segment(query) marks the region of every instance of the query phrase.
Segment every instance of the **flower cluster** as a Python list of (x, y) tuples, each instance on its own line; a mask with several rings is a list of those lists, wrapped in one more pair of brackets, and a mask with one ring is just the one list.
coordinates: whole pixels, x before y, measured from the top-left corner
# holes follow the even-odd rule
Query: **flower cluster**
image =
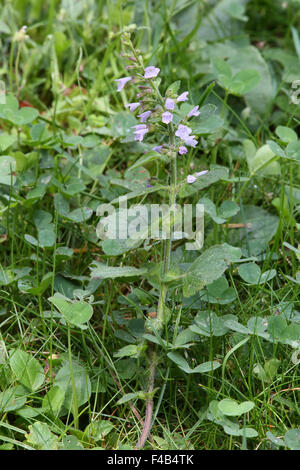
[[(161, 123), (168, 126), (169, 136), (172, 135), (168, 144), (164, 143), (154, 146), (152, 150), (160, 153), (170, 150), (184, 156), (188, 151), (188, 147), (196, 147), (198, 143), (196, 138), (188, 124), (189, 118), (200, 116), (199, 106), (194, 106), (183, 118), (182, 110), (177, 107), (182, 103), (188, 101), (188, 96), (189, 92), (185, 91), (178, 95), (172, 87), (168, 89), (165, 96), (162, 96), (158, 88), (157, 78), (160, 72), (159, 67), (151, 66), (144, 67), (142, 57), (136, 53), (130, 40), (125, 40), (124, 42), (132, 52), (127, 57), (132, 63), (125, 68), (135, 71), (134, 76), (123, 77), (115, 80), (118, 84), (117, 92), (122, 91), (126, 84), (130, 82), (135, 84), (139, 90), (137, 97), (140, 100), (126, 104), (130, 112), (134, 112), (138, 110), (137, 116), (141, 122), (133, 127), (135, 141), (142, 142), (146, 134), (150, 131), (154, 130), (156, 124)], [(195, 182), (198, 177), (207, 172), (199, 172), (196, 176), (189, 175), (186, 182), (190, 183)]]
[[(173, 117), (177, 104), (188, 100), (188, 92), (186, 91), (178, 96), (167, 96), (161, 99), (159, 106), (153, 106), (153, 101), (150, 96), (153, 92), (153, 83), (150, 81), (158, 76), (160, 69), (153, 66), (149, 66), (143, 69), (143, 74), (138, 74), (136, 78), (130, 76), (114, 80), (118, 83), (117, 91), (120, 92), (129, 81), (137, 81), (139, 88), (143, 91), (138, 95), (144, 98), (140, 101), (127, 104), (126, 106), (132, 113), (139, 108), (142, 112), (137, 115), (140, 119), (141, 124), (134, 126), (134, 134), (137, 141), (141, 142), (146, 134), (150, 129), (150, 125), (146, 123), (150, 117), (160, 115), (161, 122), (168, 125), (173, 122)], [(176, 150), (180, 155), (187, 153), (187, 146), (196, 147), (198, 142), (192, 132), (191, 128), (184, 124), (180, 123), (175, 131), (175, 135), (178, 139)], [(195, 106), (187, 115), (184, 120), (185, 123), (189, 117), (199, 116), (199, 106)], [(158, 146), (153, 148), (159, 152), (162, 150), (163, 146)]]

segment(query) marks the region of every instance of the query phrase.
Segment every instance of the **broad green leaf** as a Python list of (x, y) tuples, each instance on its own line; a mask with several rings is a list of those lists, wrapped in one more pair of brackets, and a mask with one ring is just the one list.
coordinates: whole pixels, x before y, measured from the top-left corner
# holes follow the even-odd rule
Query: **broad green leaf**
[(179, 354), (174, 352), (171, 352), (166, 355), (179, 367), (179, 368), (188, 374), (192, 372), (192, 370), (189, 366), (186, 360)]
[(252, 162), (248, 158), (248, 162), (250, 173), (250, 177), (257, 173), (264, 176), (269, 175), (280, 175), (280, 167), (279, 163), (274, 160), (278, 159), (269, 146), (266, 144), (259, 148), (256, 152), (254, 156)]
[(50, 388), (50, 389), (43, 398), (42, 407), (44, 411), (56, 417), (58, 417), (60, 411), (64, 401), (65, 395), (64, 391), (58, 386), (54, 386)]
[(298, 138), (296, 132), (292, 129), (288, 127), (282, 126), (277, 126), (276, 130), (275, 131), (277, 135), (283, 142), (288, 143), (292, 142), (297, 141)]
[(16, 161), (13, 157), (4, 155), (3, 155), (1, 156), (0, 157), (0, 184), (4, 184), (9, 186), (15, 184), (16, 178), (15, 174), (14, 174), (16, 170)]
[(229, 230), (229, 243), (234, 246), (240, 246), (245, 257), (256, 256), (265, 250), (269, 242), (275, 234), (277, 230), (279, 220), (277, 216), (269, 213), (264, 209), (260, 207), (249, 205), (245, 205), (240, 213), (231, 219), (231, 223), (241, 223), (245, 225), (239, 229), (233, 229)]
[(257, 70), (245, 69), (247, 70), (242, 70), (235, 74), (230, 82), (229, 87), (230, 93), (237, 95), (243, 95), (249, 92), (259, 84), (261, 77)]
[(237, 318), (233, 315), (229, 314), (218, 317), (215, 312), (203, 311), (198, 313), (194, 320), (193, 324), (189, 327), (194, 333), (208, 337), (212, 335), (217, 336), (222, 336), (226, 334), (230, 329), (229, 327), (225, 326), (225, 322), (229, 320), (234, 320)]
[(202, 176), (197, 179), (195, 183), (191, 184), (185, 183), (181, 186), (179, 193), (180, 197), (186, 197), (198, 192), (203, 189), (220, 180), (226, 180), (229, 174), (229, 170), (224, 167), (216, 165), (211, 165), (209, 172)]
[[(85, 368), (80, 364), (74, 360), (72, 360), (72, 372), (75, 385), (76, 393), (76, 402), (78, 407), (86, 403), (90, 397), (91, 393), (91, 383), (87, 372)], [(68, 410), (73, 409), (74, 402), (73, 398), (73, 394), (71, 374), (69, 362), (65, 362), (61, 368), (60, 368), (55, 377), (54, 386), (58, 386), (65, 394), (65, 398), (63, 406), (66, 410), (66, 415), (68, 412)]]
[(141, 276), (147, 274), (147, 268), (137, 268), (129, 266), (117, 267), (108, 266), (103, 263), (96, 261), (94, 261), (91, 268), (91, 275), (92, 279), (108, 279), (123, 278)]
[(0, 136), (0, 150), (1, 152), (5, 151), (8, 147), (12, 146), (17, 140), (17, 137), (18, 136), (5, 133), (1, 133)]
[(184, 278), (184, 295), (189, 296), (201, 289), (206, 285), (211, 283), (220, 277), (225, 271), (232, 261), (232, 258), (229, 245), (226, 244), (213, 246), (208, 249), (194, 261), (186, 272)]
[(254, 403), (250, 401), (246, 401), (239, 404), (239, 403), (234, 400), (225, 398), (219, 402), (219, 408), (222, 413), (227, 416), (240, 416), (245, 413), (249, 412), (254, 407)]
[(18, 396), (17, 391), (17, 387), (13, 387), (1, 392), (0, 393), (0, 412), (5, 413), (17, 410), (23, 407), (25, 404), (27, 400), (27, 396)]
[(77, 326), (81, 325), (89, 321), (93, 314), (93, 307), (89, 303), (82, 301), (73, 302), (73, 303), (68, 302), (57, 295), (49, 298), (48, 300), (54, 304), (59, 310), (67, 322), (68, 322)]
[(39, 450), (56, 450), (58, 447), (58, 440), (57, 436), (50, 431), (49, 426), (45, 423), (38, 421), (36, 421), (33, 425), (29, 425), (29, 433), (26, 437), (26, 441), (36, 449)]
[(218, 79), (223, 87), (228, 90), (231, 81), (232, 75), (232, 70), (230, 66), (227, 62), (216, 57), (212, 59), (213, 68), (216, 75), (217, 75)]
[(102, 440), (114, 429), (114, 425), (110, 422), (107, 420), (93, 420), (86, 428), (84, 432), (84, 436), (88, 438), (90, 440), (88, 441), (93, 440), (97, 441)]
[(204, 373), (212, 371), (222, 366), (221, 365), (219, 362), (215, 361), (207, 361), (197, 366), (193, 369), (193, 373)]
[(300, 450), (300, 429), (289, 429), (291, 430), (287, 431), (284, 437), (284, 441), (286, 446), (291, 450)]
[(67, 435), (62, 437), (62, 441), (59, 444), (59, 450), (83, 450), (84, 447), (83, 446), (77, 438), (76, 436), (71, 435)]
[(114, 357), (122, 358), (123, 357), (136, 357), (139, 353), (139, 349), (137, 345), (127, 345), (129, 346), (125, 346), (118, 351), (114, 353)]
[(18, 381), (29, 389), (29, 390), (34, 391), (40, 388), (44, 382), (45, 378), (43, 368), (41, 364), (34, 358), (26, 352), (19, 349), (11, 351), (9, 362), (11, 368)]
[(274, 97), (274, 90), (271, 72), (267, 63), (257, 47), (247, 45), (247, 46), (235, 48), (233, 52), (228, 59), (228, 63), (231, 67), (234, 74), (235, 74), (241, 71), (249, 69), (249, 66), (259, 74), (260, 79), (255, 88), (251, 89), (250, 91), (244, 92), (247, 103), (253, 112), (258, 114), (265, 115), (266, 110), (271, 103)]
[(260, 280), (261, 275), (261, 271), (259, 266), (255, 263), (251, 262), (252, 263), (244, 263), (239, 266), (238, 270), (239, 274), (243, 280), (249, 284), (258, 284)]

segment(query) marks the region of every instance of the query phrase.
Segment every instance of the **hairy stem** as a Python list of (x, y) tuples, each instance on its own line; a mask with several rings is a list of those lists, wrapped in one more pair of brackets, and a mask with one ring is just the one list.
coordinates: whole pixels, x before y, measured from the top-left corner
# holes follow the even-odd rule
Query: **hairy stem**
[(148, 388), (147, 393), (148, 395), (146, 401), (146, 410), (144, 424), (142, 432), (139, 440), (134, 450), (138, 450), (143, 448), (149, 436), (151, 428), (152, 423), (153, 409), (153, 394), (155, 378), (156, 364), (156, 356), (157, 358), (156, 346), (152, 352), (151, 360), (150, 373)]
[[(157, 346), (153, 346), (151, 354), (151, 358), (150, 373), (148, 387), (148, 396), (146, 402), (146, 411), (143, 429), (139, 440), (135, 448), (136, 449), (142, 449), (144, 446), (151, 430), (153, 413), (153, 396), (157, 356)], [(164, 280), (161, 284), (160, 294), (158, 303), (157, 314), (157, 325), (161, 331), (163, 327), (166, 324), (167, 318), (165, 314), (165, 306), (168, 288), (168, 284)], [(171, 178), (172, 181), (170, 190), (169, 205), (170, 208), (176, 204), (177, 180), (177, 173), (176, 152), (172, 151)], [(170, 232), (169, 237), (166, 241), (164, 249), (164, 253), (163, 276), (165, 276), (170, 268), (172, 243), (171, 238), (171, 234)], [(169, 127), (170, 147), (174, 148), (174, 133), (172, 123)]]

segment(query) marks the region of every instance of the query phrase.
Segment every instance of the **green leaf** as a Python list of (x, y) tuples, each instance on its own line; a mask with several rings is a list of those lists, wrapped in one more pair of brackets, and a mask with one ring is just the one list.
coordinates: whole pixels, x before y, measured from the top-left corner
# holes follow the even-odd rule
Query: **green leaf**
[(225, 326), (225, 322), (229, 320), (234, 320), (237, 318), (231, 314), (225, 315), (218, 317), (215, 312), (203, 311), (198, 313), (194, 320), (193, 324), (189, 327), (191, 331), (197, 334), (209, 337), (212, 335), (217, 336), (222, 336), (226, 334), (230, 329), (229, 327)]
[(118, 400), (117, 405), (120, 405), (126, 403), (130, 401), (141, 397), (141, 394), (145, 395), (144, 392), (137, 392), (133, 393), (128, 393), (126, 394)]
[(18, 396), (17, 391), (18, 387), (12, 387), (2, 392), (0, 392), (0, 412), (5, 413), (17, 410), (23, 407), (25, 404), (27, 400), (27, 396)]
[(50, 388), (50, 389), (43, 398), (42, 405), (44, 412), (50, 413), (53, 417), (58, 417), (60, 411), (64, 401), (65, 397), (65, 392), (58, 386), (54, 386)]
[(284, 439), (285, 445), (291, 450), (300, 450), (300, 429), (291, 429), (285, 434)]
[(238, 47), (234, 49), (228, 60), (228, 63), (235, 74), (249, 68), (249, 64), (252, 70), (256, 70), (260, 77), (260, 79), (256, 86), (249, 91), (244, 91), (245, 97), (248, 105), (254, 113), (256, 113), (264, 115), (268, 107), (274, 98), (274, 90), (272, 78), (269, 67), (262, 55), (257, 47), (247, 45), (244, 47)]
[(26, 352), (19, 349), (11, 351), (10, 356), (9, 363), (12, 370), (18, 381), (28, 388), (29, 390), (34, 391), (40, 388), (43, 383), (45, 379), (42, 365), (34, 358)]
[(277, 126), (275, 131), (278, 136), (283, 142), (288, 143), (292, 142), (297, 141), (298, 138), (296, 132), (290, 128), (283, 126)]
[(92, 265), (91, 271), (91, 275), (92, 279), (108, 279), (123, 278), (141, 276), (147, 274), (147, 269), (143, 268), (137, 268), (129, 266), (117, 267), (108, 266), (103, 263), (96, 261), (94, 261)]
[(250, 172), (252, 176), (257, 173), (264, 176), (269, 175), (280, 175), (280, 167), (279, 163), (275, 161), (277, 157), (268, 145), (266, 144), (256, 151), (252, 161), (247, 159)]
[(229, 172), (228, 168), (216, 165), (211, 165), (209, 172), (202, 176), (197, 179), (195, 183), (191, 184), (185, 183), (180, 187), (179, 196), (183, 198), (191, 195), (207, 187), (216, 182), (221, 180), (225, 180), (228, 178)]
[(174, 352), (171, 352), (166, 355), (180, 368), (180, 369), (189, 374), (190, 372), (191, 374), (192, 370), (189, 366), (186, 360), (179, 354)]
[(79, 301), (71, 303), (63, 299), (58, 295), (52, 296), (48, 300), (54, 304), (59, 310), (67, 322), (68, 322), (74, 325), (79, 326), (89, 321), (93, 314), (93, 310), (92, 306), (88, 303), (83, 301)]
[(139, 349), (137, 345), (128, 345), (122, 348), (118, 351), (114, 353), (114, 357), (122, 358), (123, 357), (130, 357), (134, 356), (135, 357), (138, 355), (139, 351)]
[(79, 441), (76, 436), (71, 435), (67, 435), (62, 437), (62, 441), (59, 444), (59, 449), (62, 450), (83, 450), (84, 447), (83, 446)]
[[(73, 378), (75, 386), (76, 394), (76, 402), (78, 407), (82, 405), (88, 401), (91, 395), (91, 383), (87, 372), (83, 366), (76, 361), (72, 360), (72, 370)], [(74, 402), (73, 397), (73, 391), (70, 367), (69, 362), (65, 362), (62, 366), (57, 373), (55, 378), (54, 385), (59, 387), (65, 394), (63, 406), (67, 414), (69, 409), (73, 409)]]
[(93, 420), (86, 428), (84, 432), (84, 437), (86, 437), (90, 440), (94, 440), (97, 441), (102, 440), (114, 429), (114, 425), (107, 420)]
[(220, 367), (221, 367), (221, 364), (219, 362), (215, 361), (207, 361), (197, 366), (193, 369), (193, 373), (204, 373), (209, 372), (215, 370)]
[(26, 441), (36, 449), (39, 450), (56, 450), (58, 447), (58, 438), (50, 430), (47, 424), (39, 421), (36, 421), (34, 424), (29, 426), (30, 433), (26, 437)]
[(259, 84), (261, 77), (257, 70), (245, 69), (247, 70), (242, 70), (235, 74), (232, 79), (229, 86), (230, 93), (238, 96), (243, 95), (249, 92)]
[(269, 213), (264, 209), (260, 207), (249, 205), (243, 206), (243, 211), (233, 218), (231, 220), (232, 223), (243, 223), (245, 226), (239, 229), (229, 229), (229, 243), (234, 246), (240, 246), (245, 257), (256, 256), (261, 253), (266, 249), (268, 243), (276, 233), (279, 221), (279, 218), (275, 215)]
[(11, 120), (12, 123), (18, 126), (20, 126), (31, 123), (37, 117), (39, 113), (36, 109), (29, 107), (24, 107), (19, 110), (14, 116)]
[(12, 146), (17, 140), (17, 137), (18, 136), (5, 133), (1, 133), (0, 136), (0, 150), (1, 152), (5, 151), (8, 147)]
[(232, 256), (230, 250), (230, 246), (226, 244), (213, 246), (208, 249), (194, 261), (186, 272), (184, 278), (184, 296), (191, 296), (206, 285), (211, 283), (220, 277), (221, 277), (224, 272), (232, 261)]
[(258, 284), (260, 279), (261, 273), (260, 267), (255, 263), (251, 262), (249, 263), (244, 263), (239, 266), (238, 270), (239, 274), (243, 280), (249, 284)]
[(15, 184), (16, 178), (14, 174), (16, 170), (16, 161), (13, 157), (4, 155), (0, 156), (0, 184), (4, 184), (9, 186)]
[(232, 75), (232, 70), (229, 64), (223, 60), (220, 59), (216, 57), (212, 59), (213, 68), (216, 75), (217, 75), (218, 79), (223, 87), (228, 90), (231, 81)]
[(243, 414), (248, 412), (253, 409), (254, 405), (254, 403), (250, 401), (246, 401), (239, 404), (235, 400), (229, 399), (225, 399), (221, 400), (218, 405), (219, 408), (222, 413), (227, 416), (240, 416)]

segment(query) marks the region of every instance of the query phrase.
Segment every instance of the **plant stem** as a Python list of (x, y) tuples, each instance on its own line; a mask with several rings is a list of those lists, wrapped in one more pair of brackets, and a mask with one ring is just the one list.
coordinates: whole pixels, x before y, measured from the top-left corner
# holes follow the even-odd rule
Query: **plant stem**
[(74, 425), (75, 429), (79, 429), (78, 412), (78, 407), (76, 391), (76, 387), (74, 375), (73, 370), (72, 356), (71, 347), (71, 337), (70, 326), (68, 323), (68, 346), (69, 366), (71, 379), (72, 389), (72, 408), (74, 419)]
[(150, 374), (148, 388), (147, 393), (148, 395), (146, 401), (146, 411), (144, 423), (142, 432), (139, 440), (135, 448), (136, 451), (143, 448), (148, 437), (150, 433), (152, 423), (153, 409), (153, 394), (155, 378), (156, 364), (157, 354), (156, 347), (154, 347), (152, 353), (151, 359)]
[[(153, 408), (153, 395), (157, 357), (157, 346), (148, 346), (151, 347), (151, 357), (150, 362), (151, 362), (146, 404), (146, 411), (143, 429), (139, 440), (135, 448), (136, 449), (142, 449), (150, 433), (152, 424)], [(157, 318), (158, 331), (161, 331), (166, 324), (167, 320), (167, 316), (165, 314), (165, 306), (168, 288), (168, 284), (163, 280), (161, 287), (157, 311)], [(171, 166), (171, 184), (169, 202), (169, 208), (173, 207), (176, 203), (177, 183), (177, 171), (176, 152), (172, 151), (171, 156), (172, 161)], [(170, 267), (171, 257), (172, 239), (171, 241), (172, 230), (170, 230), (169, 237), (166, 241), (164, 248), (163, 278), (166, 275)], [(174, 131), (171, 123), (169, 126), (169, 135), (170, 147), (174, 149)]]

